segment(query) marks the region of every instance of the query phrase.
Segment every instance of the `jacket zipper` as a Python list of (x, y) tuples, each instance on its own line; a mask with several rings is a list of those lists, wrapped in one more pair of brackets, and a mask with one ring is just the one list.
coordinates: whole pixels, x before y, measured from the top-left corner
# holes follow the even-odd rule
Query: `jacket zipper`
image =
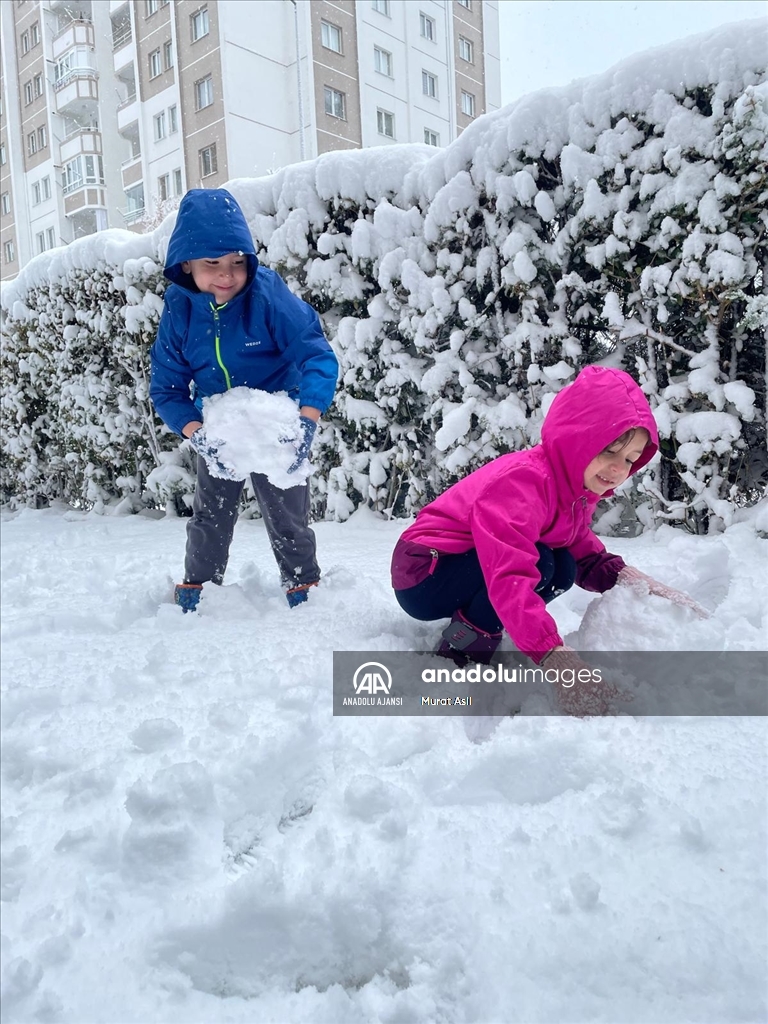
[(211, 302), (211, 307), (213, 314), (215, 329), (215, 349), (217, 361), (224, 374), (227, 390), (231, 389), (231, 379), (228, 371), (221, 358), (220, 347), (219, 322), (219, 309)]
[(430, 576), (434, 574), (437, 564), (439, 557), (439, 552), (435, 549), (431, 547), (430, 552), (432, 559), (428, 574)]

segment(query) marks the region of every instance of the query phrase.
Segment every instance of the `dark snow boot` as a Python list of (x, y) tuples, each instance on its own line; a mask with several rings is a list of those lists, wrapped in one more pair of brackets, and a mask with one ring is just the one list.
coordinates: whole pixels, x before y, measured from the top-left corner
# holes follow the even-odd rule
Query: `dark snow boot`
[(195, 611), (199, 602), (202, 591), (202, 584), (196, 583), (183, 583), (175, 585), (174, 602), (181, 607), (184, 613)]
[(441, 642), (436, 652), (440, 656), (448, 658), (463, 668), (469, 661), (488, 665), (502, 638), (503, 633), (488, 633), (470, 623), (458, 610), (453, 616), (449, 625), (443, 630)]

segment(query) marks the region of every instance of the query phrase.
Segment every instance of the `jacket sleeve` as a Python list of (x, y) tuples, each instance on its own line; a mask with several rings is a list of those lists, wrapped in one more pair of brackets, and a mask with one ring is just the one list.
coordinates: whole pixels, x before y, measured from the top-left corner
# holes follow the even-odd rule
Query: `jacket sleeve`
[(616, 585), (618, 574), (626, 564), (620, 556), (610, 553), (585, 520), (581, 534), (569, 549), (576, 563), (576, 584), (582, 589), (593, 592), (602, 593)]
[(299, 404), (315, 407), (323, 413), (332, 402), (338, 378), (338, 361), (325, 336), (317, 312), (305, 302), (293, 294), (277, 273), (268, 270), (271, 280), (270, 301), (267, 305), (268, 311), (268, 324), (277, 345), (287, 358), (293, 361), (301, 373)]
[(508, 492), (500, 496), (498, 481), (491, 484), (476, 498), (471, 515), (471, 530), (491, 603), (517, 648), (538, 663), (546, 652), (563, 643), (554, 620), (546, 609), (546, 604), (535, 591), (540, 579), (537, 567), (539, 556), (536, 544), (548, 519), (548, 503), (543, 482), (537, 473), (520, 467), (514, 473), (514, 492), (525, 495), (525, 500), (510, 498)]
[(190, 385), (193, 376), (191, 368), (184, 358), (182, 352), (182, 336), (174, 322), (174, 314), (167, 302), (161, 317), (157, 338), (150, 351), (151, 374), (150, 381), (150, 397), (160, 418), (174, 431), (182, 436), (182, 429), (189, 422), (202, 419), (202, 415), (190, 398)]

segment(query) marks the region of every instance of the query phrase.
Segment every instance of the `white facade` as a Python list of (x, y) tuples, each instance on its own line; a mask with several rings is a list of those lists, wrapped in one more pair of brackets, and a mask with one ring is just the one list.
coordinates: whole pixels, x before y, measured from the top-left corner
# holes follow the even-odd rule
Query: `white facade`
[[(293, 4), (284, 0), (262, 0), (258, 3), (231, 2), (219, 3), (221, 60), (228, 147), (230, 177), (259, 176), (301, 159), (299, 106), (296, 65), (296, 36)], [(303, 74), (303, 106), (305, 118), (311, 107), (307, 90), (307, 32), (306, 11), (300, 11), (299, 41)], [(305, 138), (311, 134), (311, 123), (306, 123)]]
[[(108, 226), (142, 228), (162, 216), (170, 202), (190, 187), (218, 185), (228, 178), (261, 176), (333, 148), (353, 148), (408, 143), (448, 146), (469, 122), (460, 109), (461, 82), (479, 90), (479, 112), (500, 107), (498, 0), (406, 0), (202, 0), (200, 7), (211, 7), (212, 30), (207, 48), (178, 34), (185, 33), (199, 6), (175, 0), (32, 0), (21, 6), (2, 0), (3, 110), (13, 193), (14, 221), (11, 225), (20, 267), (39, 251)], [(42, 108), (26, 103), (18, 66), (19, 26), (30, 10), (38, 11), (45, 61), (47, 154), (26, 171), (25, 150), (30, 125), (40, 132)], [(193, 102), (198, 62), (212, 78), (216, 118), (200, 116)], [(218, 176), (201, 181), (199, 149), (214, 137), (218, 148)], [(328, 87), (348, 94), (344, 122), (329, 117), (323, 93)], [(147, 49), (159, 45), (173, 67), (147, 81)], [(478, 42), (477, 51), (459, 36), (463, 24)], [(60, 61), (69, 59), (75, 71), (62, 78)]]

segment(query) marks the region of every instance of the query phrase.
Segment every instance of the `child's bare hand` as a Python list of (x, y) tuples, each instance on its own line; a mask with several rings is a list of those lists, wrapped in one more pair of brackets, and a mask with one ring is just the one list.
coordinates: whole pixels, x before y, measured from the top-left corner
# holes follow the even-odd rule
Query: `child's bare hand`
[(710, 613), (687, 594), (659, 582), (632, 566), (625, 566), (619, 573), (617, 582), (664, 598), (681, 607), (687, 608), (694, 612), (699, 618), (706, 619), (710, 618)]

